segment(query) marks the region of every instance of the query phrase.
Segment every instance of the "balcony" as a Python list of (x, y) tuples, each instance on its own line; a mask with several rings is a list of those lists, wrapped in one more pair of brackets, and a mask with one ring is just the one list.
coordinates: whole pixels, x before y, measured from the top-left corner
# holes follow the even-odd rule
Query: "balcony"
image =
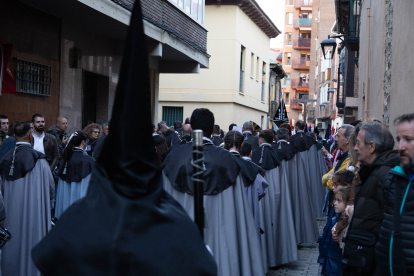
[(294, 109), (298, 109), (302, 110), (302, 104), (295, 102), (292, 101), (294, 100), (290, 101), (290, 108)]
[(313, 1), (311, 0), (294, 0), (294, 7), (297, 8), (308, 7), (312, 7)]
[(291, 64), (293, 69), (309, 69), (310, 67), (310, 62), (303, 58), (298, 58), (296, 59), (292, 59), (292, 60)]
[(308, 91), (309, 87), (309, 83), (305, 80), (307, 79), (292, 79), (291, 82), (291, 87), (295, 89), (307, 89)]
[(300, 38), (296, 39), (293, 39), (292, 47), (295, 49), (310, 49), (311, 45), (311, 39), (309, 38)]
[(305, 27), (310, 28), (312, 23), (312, 18), (297, 18), (296, 20), (295, 18), (294, 24), (294, 28), (296, 28)]

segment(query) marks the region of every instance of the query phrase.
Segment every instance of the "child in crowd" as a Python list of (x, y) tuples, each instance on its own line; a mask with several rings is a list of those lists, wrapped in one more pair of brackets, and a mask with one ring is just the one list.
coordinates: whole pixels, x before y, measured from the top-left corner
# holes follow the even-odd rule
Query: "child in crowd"
[[(336, 207), (336, 196), (334, 206), (336, 208), (332, 208), (328, 216), (327, 223), (325, 227), (322, 235), (318, 238), (319, 246), (319, 252), (318, 263), (320, 263), (319, 274), (317, 275), (336, 276), (340, 276), (341, 272), (342, 250), (340, 249), (339, 244), (332, 239), (332, 229), (338, 221), (340, 216), (345, 211), (345, 206), (341, 210), (341, 206)], [(332, 179), (332, 184), (333, 192), (335, 193), (342, 189), (347, 188), (348, 190), (354, 176), (353, 172), (342, 170), (335, 173)], [(346, 201), (346, 203), (349, 199), (349, 192)]]

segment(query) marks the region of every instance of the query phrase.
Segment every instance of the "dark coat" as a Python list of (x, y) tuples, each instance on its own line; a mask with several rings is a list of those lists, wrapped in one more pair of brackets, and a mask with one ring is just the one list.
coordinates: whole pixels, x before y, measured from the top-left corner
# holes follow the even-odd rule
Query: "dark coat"
[(349, 230), (354, 229), (360, 229), (368, 231), (378, 236), (380, 231), (383, 218), (383, 214), (384, 208), (382, 188), (388, 172), (399, 163), (399, 156), (397, 151), (388, 151), (378, 155), (376, 159), (370, 164), (362, 165), (359, 171), (360, 181), (355, 188), (355, 205), (352, 224), (350, 226)]
[(0, 160), (11, 150), (15, 148), (16, 144), (16, 139), (14, 137), (10, 136), (8, 138), (4, 140), (0, 148)]
[(307, 135), (303, 132), (298, 132), (297, 134), (293, 135), (289, 138), (289, 143), (294, 147), (295, 151), (295, 153), (300, 152), (306, 151), (310, 149), (312, 145), (316, 144), (315, 143), (315, 139)]
[(252, 151), (253, 151), (258, 148), (259, 148), (259, 141), (258, 137), (253, 136), (252, 134), (248, 132), (244, 132), (243, 134), (244, 138), (244, 141), (250, 143), (252, 147)]
[(329, 213), (326, 226), (323, 231), (322, 235), (319, 236), (318, 240), (319, 246), (319, 250), (318, 263), (323, 265), (322, 273), (325, 275), (334, 276), (341, 276), (342, 251), (338, 243), (333, 240), (331, 231), (332, 227), (336, 224), (339, 218), (340, 214), (336, 214), (333, 208)]
[[(413, 237), (414, 229), (414, 190), (409, 186), (412, 184), (409, 180), (405, 172), (400, 166), (396, 166), (395, 168), (391, 169), (383, 186), (384, 208), (384, 219), (380, 230), (379, 241), (376, 246), (376, 257), (378, 264), (383, 272), (383, 275), (390, 275), (391, 268), (394, 276), (401, 275), (401, 265), (400, 260), (404, 260), (407, 273), (407, 275), (414, 275), (414, 241)], [(401, 214), (400, 226), (401, 240), (398, 242), (398, 236), (394, 233), (395, 227), (394, 223), (395, 219), (395, 210), (394, 212), (396, 189), (397, 185), (400, 186), (400, 200), (401, 204), (397, 206)], [(390, 266), (390, 247), (392, 247), (392, 262)], [(403, 252), (403, 259), (397, 254)], [(393, 240), (390, 239), (393, 235)]]
[[(45, 132), (45, 136), (43, 140), (44, 151), (47, 158), (46, 158), (49, 164), (52, 171), (53, 173), (53, 171), (59, 163), (60, 159), (60, 154), (59, 154), (57, 141), (55, 136), (51, 134)], [(32, 140), (31, 142), (32, 148), (34, 145), (34, 140)]]
[(213, 135), (211, 141), (212, 139), (212, 141), (215, 146), (219, 146), (225, 141), (218, 135)]
[(280, 157), (287, 161), (294, 157), (295, 154), (293, 146), (289, 143), (281, 141), (280, 143), (274, 142), (271, 144), (272, 147), (277, 153)]

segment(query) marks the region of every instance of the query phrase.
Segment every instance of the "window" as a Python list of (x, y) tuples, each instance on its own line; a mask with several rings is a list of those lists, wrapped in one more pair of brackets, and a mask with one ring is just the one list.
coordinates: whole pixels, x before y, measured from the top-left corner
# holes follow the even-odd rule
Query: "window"
[(310, 54), (307, 54), (306, 61), (310, 62)]
[(17, 92), (26, 93), (43, 96), (51, 96), (51, 84), (52, 80), (51, 75), (52, 73), (51, 66), (44, 65), (20, 59), (17, 59), (16, 89)]
[(292, 37), (292, 33), (287, 33), (287, 35), (288, 45), (292, 45), (291, 42)]
[(284, 78), (284, 85), (286, 86), (290, 86), (290, 73), (286, 73), (287, 76)]
[(288, 25), (292, 25), (293, 21), (293, 13), (288, 13)]
[(162, 111), (162, 120), (165, 121), (166, 121), (167, 126), (173, 126), (175, 121), (179, 121), (183, 122), (183, 107), (175, 107), (163, 106)]
[(289, 96), (290, 94), (289, 93), (285, 93), (285, 105), (288, 106), (289, 106)]
[(205, 0), (167, 0), (172, 3), (181, 10), (198, 22), (202, 24), (204, 23), (204, 22)]
[(242, 94), (243, 92), (244, 80), (245, 62), (245, 56), (246, 52), (245, 47), (241, 46), (241, 50), (240, 65), (240, 77), (239, 90)]
[(291, 65), (291, 53), (287, 53), (287, 65)]
[(254, 53), (252, 53), (251, 56), (251, 76), (253, 79), (254, 65), (254, 60), (255, 62), (254, 57)]
[(256, 70), (256, 80), (259, 80), (260, 76), (259, 75), (260, 69), (259, 62), (260, 60), (258, 56), (257, 58), (257, 62), (256, 65), (257, 63)]

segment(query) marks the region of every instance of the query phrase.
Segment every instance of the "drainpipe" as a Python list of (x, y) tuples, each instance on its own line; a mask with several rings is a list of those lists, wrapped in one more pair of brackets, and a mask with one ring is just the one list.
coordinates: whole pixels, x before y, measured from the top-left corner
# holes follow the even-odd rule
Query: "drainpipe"
[(365, 75), (366, 73), (365, 81), (366, 85), (365, 94), (365, 98), (364, 115), (363, 115), (365, 122), (368, 118), (369, 114), (369, 97), (370, 87), (369, 68), (369, 57), (370, 51), (369, 53), (370, 45), (370, 8), (367, 8), (367, 38), (368, 38), (366, 46), (366, 70)]
[(271, 113), (270, 115), (271, 109), (271, 89), (272, 75), (275, 75), (275, 84), (274, 84), (276, 87), (276, 74), (272, 69), (271, 70), (269, 65), (269, 67), (269, 72), (270, 70), (269, 78), (269, 82), (268, 99), (268, 111), (267, 122), (268, 130), (270, 127), (270, 121)]

